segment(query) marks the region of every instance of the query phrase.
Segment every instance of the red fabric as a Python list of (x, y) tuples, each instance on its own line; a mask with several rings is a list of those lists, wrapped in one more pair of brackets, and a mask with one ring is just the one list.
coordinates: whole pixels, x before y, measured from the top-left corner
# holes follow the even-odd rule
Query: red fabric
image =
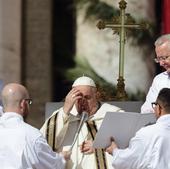
[(163, 0), (163, 6), (162, 15), (163, 13), (162, 18), (162, 33), (165, 34), (170, 33), (170, 0)]

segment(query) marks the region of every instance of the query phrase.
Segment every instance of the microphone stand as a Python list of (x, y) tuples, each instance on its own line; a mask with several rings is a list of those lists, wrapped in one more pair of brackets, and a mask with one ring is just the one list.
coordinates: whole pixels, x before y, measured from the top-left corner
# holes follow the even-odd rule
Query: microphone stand
[(88, 118), (88, 113), (84, 111), (83, 110), (80, 122), (78, 128), (74, 137), (74, 139), (71, 146), (69, 151), (72, 152), (73, 147), (77, 139), (81, 129), (84, 123)]

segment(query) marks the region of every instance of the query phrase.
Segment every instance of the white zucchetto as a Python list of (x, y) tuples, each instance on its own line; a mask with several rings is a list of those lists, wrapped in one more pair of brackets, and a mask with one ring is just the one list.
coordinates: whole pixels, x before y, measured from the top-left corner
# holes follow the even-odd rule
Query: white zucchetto
[(82, 76), (82, 77), (77, 78), (74, 82), (72, 86), (73, 87), (83, 85), (89, 86), (96, 87), (96, 85), (94, 81), (90, 78), (86, 76)]

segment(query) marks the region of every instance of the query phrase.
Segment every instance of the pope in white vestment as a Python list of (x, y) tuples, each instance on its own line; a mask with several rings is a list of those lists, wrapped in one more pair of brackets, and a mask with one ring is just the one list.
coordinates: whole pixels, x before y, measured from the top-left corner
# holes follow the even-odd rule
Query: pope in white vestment
[[(87, 77), (81, 77), (80, 79), (76, 80), (74, 84), (73, 83), (73, 88), (66, 97), (66, 101), (69, 100), (69, 103), (75, 95), (80, 96), (80, 90), (83, 97), (87, 98), (89, 105), (90, 105), (91, 100), (95, 100), (95, 104), (93, 104), (97, 106), (94, 113), (89, 114), (88, 120), (84, 122), (77, 139), (72, 149), (71, 159), (66, 163), (66, 169), (111, 169), (112, 167), (111, 162), (113, 157), (107, 153), (102, 149), (97, 149), (91, 153), (89, 150), (89, 144), (93, 142), (95, 135), (99, 128), (106, 113), (106, 112), (111, 111), (111, 112), (122, 111), (121, 109), (115, 106), (105, 103), (101, 104), (94, 99), (96, 99), (95, 92), (92, 91), (96, 91), (95, 86), (93, 81)], [(48, 143), (52, 146), (53, 150), (57, 151), (66, 150), (70, 150), (76, 132), (79, 125), (81, 116), (78, 112), (76, 106), (76, 102), (72, 102), (73, 106), (67, 115), (64, 111), (64, 107), (54, 112), (50, 118), (46, 120), (44, 125), (41, 130), (44, 135), (47, 139)], [(84, 150), (82, 151), (81, 149), (84, 145)], [(84, 92), (86, 88), (88, 91)]]
[[(71, 168), (80, 169), (89, 169), (89, 167), (93, 169), (97, 169), (96, 164), (97, 166), (97, 160), (95, 154), (96, 153), (89, 154), (89, 155), (85, 153), (81, 153), (80, 149), (80, 145), (86, 140), (93, 140), (94, 135), (90, 132), (92, 131), (94, 127), (96, 131), (97, 132), (107, 111), (111, 111), (113, 112), (117, 111), (121, 111), (121, 109), (117, 107), (104, 103), (93, 116), (91, 116), (89, 120), (89, 124), (88, 125), (86, 121), (84, 125), (83, 125), (78, 137), (78, 138), (73, 148), (71, 158), (72, 159), (67, 162), (67, 169), (73, 169)], [(48, 119), (44, 125), (41, 130), (44, 134), (48, 135), (47, 131), (47, 127), (51, 128), (49, 127), (47, 123), (49, 123), (50, 119), (52, 120), (53, 117), (57, 116), (56, 123), (56, 134), (55, 132), (56, 138), (59, 134), (60, 135), (56, 142), (56, 147), (54, 147), (54, 150), (59, 150), (63, 149), (64, 150), (68, 150), (71, 146), (73, 139), (73, 137), (79, 124), (80, 120), (79, 118), (71, 117), (69, 118), (71, 119), (69, 123), (70, 124), (64, 123), (64, 119), (66, 118), (63, 112), (63, 108), (61, 108), (61, 109), (53, 113), (53, 115)], [(112, 157), (108, 154), (103, 151), (101, 155), (101, 152), (100, 155), (104, 164), (102, 165), (107, 165), (108, 167), (106, 168), (110, 169), (111, 165), (111, 161)], [(66, 125), (68, 125), (66, 130), (65, 132), (65, 128), (62, 128)], [(75, 108), (73, 108), (72, 112), (76, 112)], [(92, 127), (89, 126), (92, 124)], [(101, 158), (99, 157), (98, 161)]]

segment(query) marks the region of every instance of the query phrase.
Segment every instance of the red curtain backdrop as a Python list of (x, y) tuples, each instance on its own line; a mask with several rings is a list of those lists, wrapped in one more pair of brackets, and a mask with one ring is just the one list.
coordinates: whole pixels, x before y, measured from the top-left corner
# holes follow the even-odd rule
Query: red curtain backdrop
[(162, 13), (162, 34), (165, 34), (170, 33), (170, 0), (162, 0), (163, 3), (162, 8), (163, 6)]

